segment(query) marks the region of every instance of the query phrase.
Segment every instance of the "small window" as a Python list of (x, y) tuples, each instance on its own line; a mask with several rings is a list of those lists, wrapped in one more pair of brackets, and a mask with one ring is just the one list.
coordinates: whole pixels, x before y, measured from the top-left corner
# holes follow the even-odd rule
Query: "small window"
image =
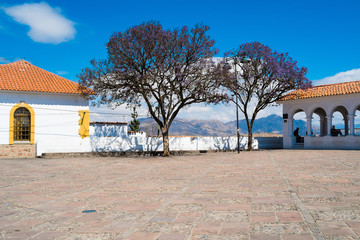
[(19, 107), (21, 108), (16, 109), (14, 113), (14, 141), (30, 141), (31, 131), (31, 116), (30, 111), (23, 107)]

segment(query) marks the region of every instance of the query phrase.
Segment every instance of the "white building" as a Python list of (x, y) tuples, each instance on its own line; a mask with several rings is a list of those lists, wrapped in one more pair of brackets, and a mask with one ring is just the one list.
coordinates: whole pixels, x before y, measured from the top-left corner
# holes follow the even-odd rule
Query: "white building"
[(42, 153), (63, 152), (76, 152), (89, 151), (89, 102), (81, 96), (78, 84), (37, 67), (23, 60), (21, 61), (0, 65), (0, 157), (33, 157)]
[[(355, 129), (355, 123), (358, 118), (356, 118), (356, 111), (360, 111), (360, 81), (342, 83), (316, 86), (306, 90), (296, 90), (286, 95), (276, 103), (283, 104), (283, 148), (289, 148), (322, 149), (360, 149), (360, 137)], [(304, 112), (306, 116), (306, 135), (297, 139), (294, 135), (294, 115), (300, 112)], [(334, 125), (333, 121), (334, 113), (341, 117), (343, 121), (342, 126), (342, 135), (333, 136), (331, 129)], [(319, 127), (319, 134), (314, 134), (313, 127)]]

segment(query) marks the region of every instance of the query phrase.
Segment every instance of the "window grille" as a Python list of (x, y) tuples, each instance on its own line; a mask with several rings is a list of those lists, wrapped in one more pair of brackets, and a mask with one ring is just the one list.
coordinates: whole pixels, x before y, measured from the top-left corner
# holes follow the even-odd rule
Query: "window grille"
[(23, 107), (19, 107), (21, 108), (16, 109), (14, 113), (14, 141), (30, 141), (31, 125), (30, 126), (31, 122), (30, 120), (31, 116), (30, 111)]

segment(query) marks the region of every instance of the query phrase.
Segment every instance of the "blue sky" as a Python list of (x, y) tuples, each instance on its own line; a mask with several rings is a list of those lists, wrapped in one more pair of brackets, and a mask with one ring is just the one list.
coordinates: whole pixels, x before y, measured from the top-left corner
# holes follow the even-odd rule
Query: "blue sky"
[[(62, 0), (32, 1), (5, 0), (0, 3), (0, 63), (6, 63), (21, 59), (25, 59), (37, 66), (77, 82), (76, 75), (94, 58), (104, 58), (106, 54), (105, 44), (113, 32), (123, 31), (132, 26), (151, 20), (158, 21), (167, 28), (180, 27), (184, 25), (192, 26), (198, 22), (210, 26), (209, 34), (216, 42), (216, 47), (220, 49), (219, 58), (225, 52), (247, 42), (258, 41), (280, 52), (288, 52), (300, 65), (309, 68), (308, 78), (315, 84), (356, 80), (360, 80), (360, 10), (360, 1), (356, 0), (335, 1), (331, 0), (277, 1), (260, 0), (254, 1), (187, 1), (139, 1), (106, 0), (98, 1), (88, 0), (66, 1)], [(216, 112), (230, 107), (222, 106), (215, 107), (198, 105), (181, 112), (180, 117), (193, 118), (211, 118), (225, 121), (233, 119), (232, 111), (220, 117)], [(263, 116), (272, 113), (281, 114), (281, 110), (273, 110), (271, 108), (264, 111)], [(125, 108), (119, 108), (117, 112), (125, 112)]]

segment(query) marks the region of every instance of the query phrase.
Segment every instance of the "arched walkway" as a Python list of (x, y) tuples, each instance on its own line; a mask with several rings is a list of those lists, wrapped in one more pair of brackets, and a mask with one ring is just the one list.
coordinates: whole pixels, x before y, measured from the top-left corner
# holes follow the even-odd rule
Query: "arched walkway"
[(283, 133), (283, 144), (284, 148), (296, 148), (296, 138), (293, 134), (294, 129), (297, 127), (298, 115), (301, 112), (306, 114), (302, 116), (302, 123), (304, 126), (305, 131), (301, 129), (298, 131), (304, 135), (304, 148), (311, 149), (360, 149), (360, 81), (352, 81), (343, 83), (331, 84), (316, 86), (306, 89), (302, 89), (296, 90), (287, 94), (276, 103), (283, 105)]

